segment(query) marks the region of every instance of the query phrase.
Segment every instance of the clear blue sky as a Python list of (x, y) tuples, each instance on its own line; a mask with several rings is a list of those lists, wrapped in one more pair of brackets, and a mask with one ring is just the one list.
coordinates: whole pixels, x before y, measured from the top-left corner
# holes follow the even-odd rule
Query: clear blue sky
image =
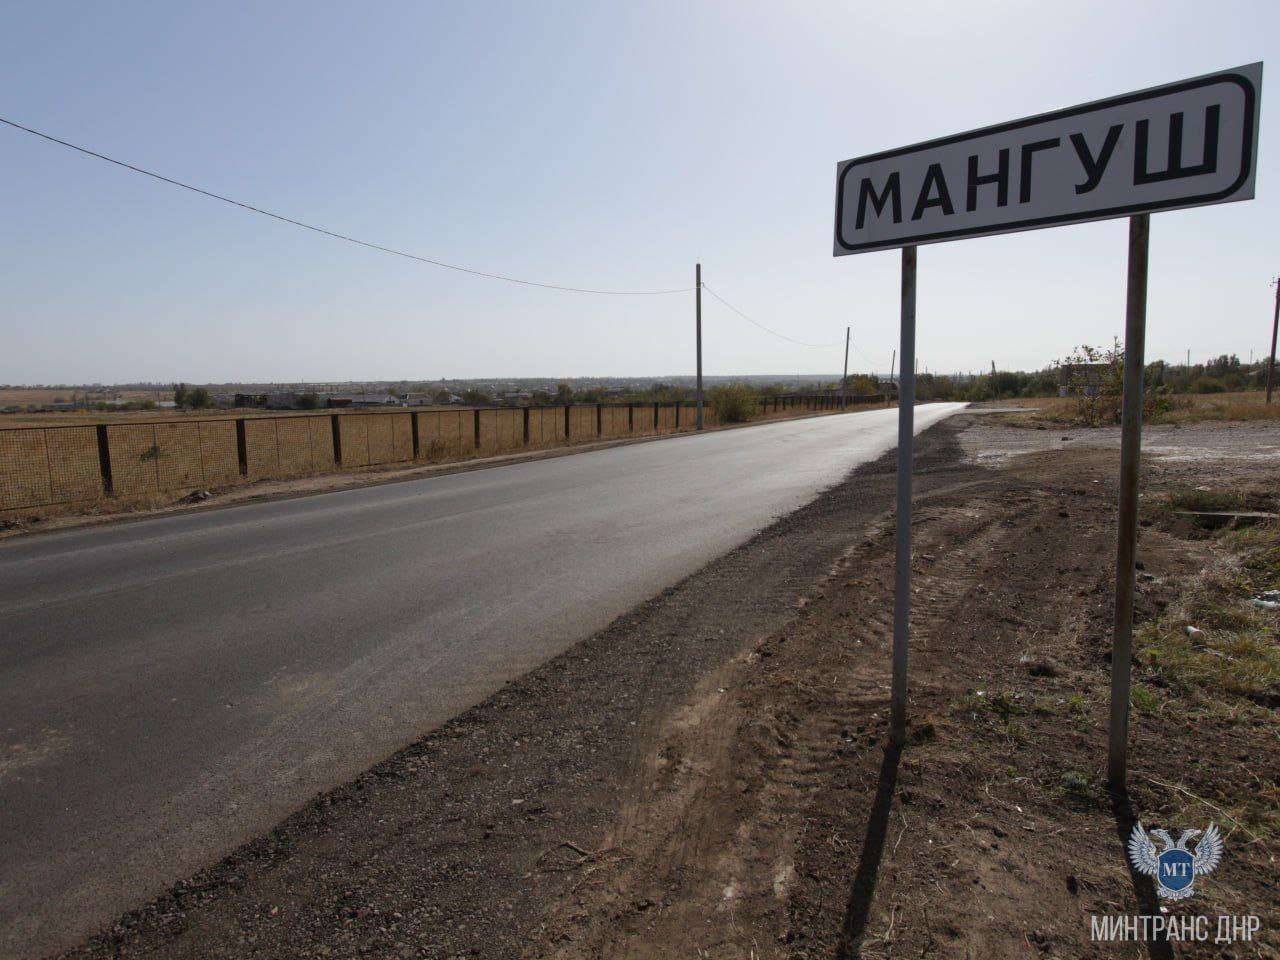
[[(343, 233), (479, 269), (569, 285), (629, 288), (687, 287), (699, 259), (708, 285), (760, 321), (804, 341), (841, 341), (846, 322), (854, 325), (853, 367), (886, 369), (897, 338), (898, 254), (834, 258), (830, 254), (835, 162), (850, 157), (1263, 59), (1280, 44), (1280, 17), (1273, 3), (755, 3), (695, 3), (11, 3), (0, 27), (0, 115), (121, 159)], [(0, 131), (1, 382), (304, 380), (549, 375), (653, 375), (693, 371), (693, 297), (590, 297), (497, 283), (356, 248), (158, 183), (3, 127)], [(920, 248), (919, 357), (933, 371), (1041, 367), (1081, 342), (1103, 343), (1122, 330), (1126, 225), (1121, 220)], [(1171, 358), (1268, 349), (1272, 275), (1280, 271), (1268, 87), (1264, 79), (1257, 200), (1153, 216), (1148, 356)], [(841, 351), (793, 346), (744, 323), (712, 300), (704, 306), (708, 374), (838, 371)]]

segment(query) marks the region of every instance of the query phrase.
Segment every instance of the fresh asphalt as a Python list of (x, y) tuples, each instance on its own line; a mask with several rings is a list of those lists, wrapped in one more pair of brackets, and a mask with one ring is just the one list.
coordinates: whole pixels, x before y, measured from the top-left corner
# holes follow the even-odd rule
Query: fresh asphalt
[[(39, 956), (65, 947), (278, 821), (315, 793), (342, 782), (737, 544), (896, 444), (896, 411), (885, 409), (685, 436), (459, 474), (0, 542), (0, 956)], [(916, 429), (923, 429), (963, 407), (938, 404), (917, 408)]]

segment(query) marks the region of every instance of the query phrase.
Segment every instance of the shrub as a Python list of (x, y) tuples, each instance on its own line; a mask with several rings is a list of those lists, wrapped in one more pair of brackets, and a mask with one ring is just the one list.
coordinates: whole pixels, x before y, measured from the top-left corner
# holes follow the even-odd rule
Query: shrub
[(754, 392), (746, 385), (734, 384), (712, 388), (707, 395), (707, 400), (721, 422), (731, 423), (746, 422), (754, 417), (758, 408), (758, 400)]

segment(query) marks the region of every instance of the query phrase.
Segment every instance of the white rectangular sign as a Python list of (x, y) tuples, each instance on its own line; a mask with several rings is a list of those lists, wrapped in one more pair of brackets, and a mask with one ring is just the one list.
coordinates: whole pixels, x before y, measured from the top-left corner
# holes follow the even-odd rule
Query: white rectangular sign
[(1186, 207), (1253, 198), (1262, 64), (1257, 64), (848, 161), (838, 164), (834, 252), (835, 256)]

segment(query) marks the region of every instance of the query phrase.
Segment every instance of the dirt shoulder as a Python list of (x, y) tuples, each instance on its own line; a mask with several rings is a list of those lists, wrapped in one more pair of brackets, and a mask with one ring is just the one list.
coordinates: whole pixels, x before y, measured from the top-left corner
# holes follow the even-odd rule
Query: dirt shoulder
[[(912, 665), (913, 737), (902, 753), (884, 749), (892, 586), (893, 456), (883, 458), (741, 547), (344, 787), (324, 795), (276, 829), (69, 954), (73, 956), (258, 957), (308, 956), (640, 958), (1140, 956), (1142, 947), (1089, 943), (1089, 914), (1152, 913), (1151, 889), (1135, 883), (1123, 861), (1124, 820), (1102, 793), (1117, 454), (1108, 448), (982, 453), (1015, 430), (961, 415), (924, 434), (918, 459)], [(1152, 685), (1157, 706), (1134, 714), (1134, 811), (1151, 824), (1187, 829), (1215, 815), (1228, 835), (1226, 858), (1195, 903), (1205, 913), (1260, 914), (1270, 937), (1280, 926), (1266, 806), (1246, 817), (1243, 800), (1280, 784), (1275, 710), (1259, 704), (1189, 713), (1175, 688)], [(1276, 483), (1276, 468), (1219, 458), (1162, 480), (1161, 460), (1147, 469), (1138, 618), (1156, 622), (1225, 548), (1156, 506), (1161, 483), (1185, 484), (1195, 469), (1242, 483)], [(1274, 940), (1238, 947), (1238, 956), (1275, 956)], [(1141, 683), (1161, 675), (1139, 660)], [(1203, 956), (1234, 955), (1210, 944)]]

